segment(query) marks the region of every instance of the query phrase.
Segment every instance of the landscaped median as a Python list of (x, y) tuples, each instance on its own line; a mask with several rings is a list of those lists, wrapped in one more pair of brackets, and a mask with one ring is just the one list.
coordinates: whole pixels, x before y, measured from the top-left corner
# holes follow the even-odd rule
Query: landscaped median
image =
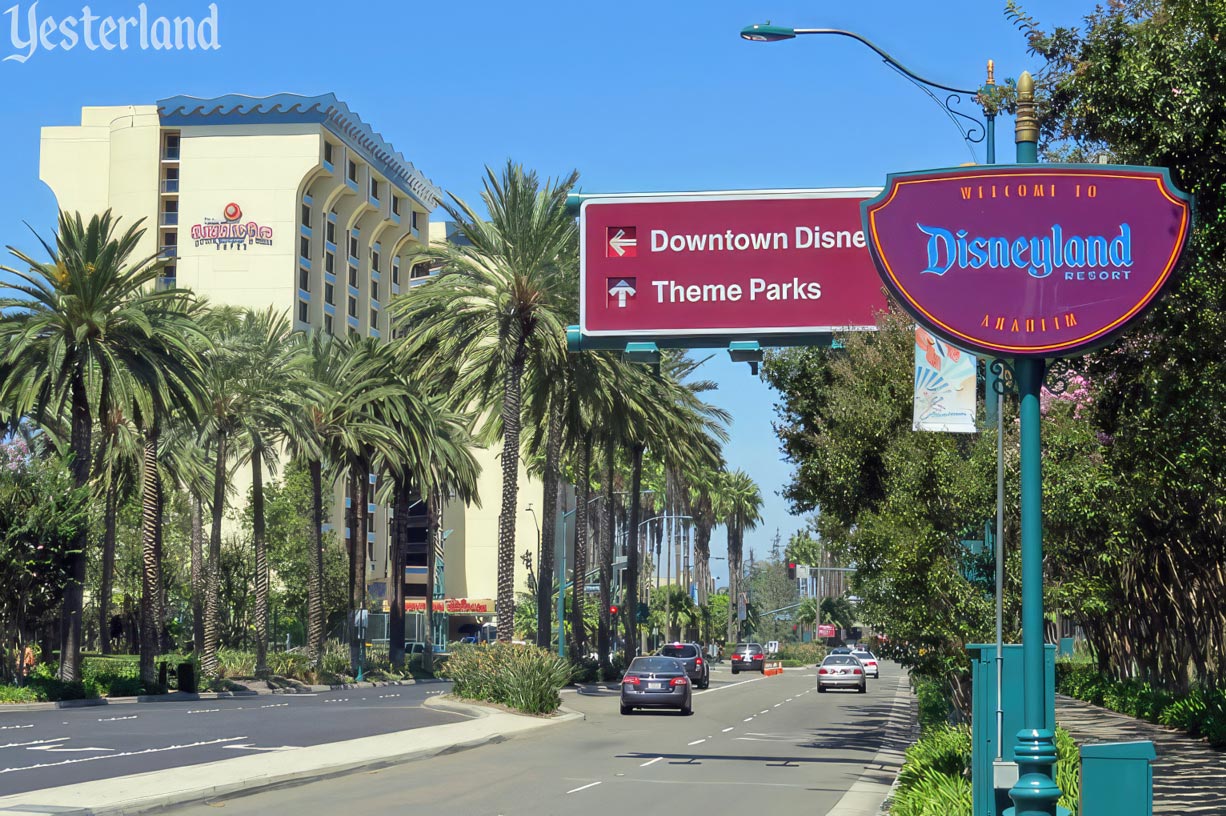
[(455, 697), (500, 704), (528, 714), (552, 714), (561, 705), (560, 690), (571, 682), (575, 669), (568, 661), (536, 646), (495, 642), (483, 644), (460, 644), (455, 647), (440, 675), (453, 681), (452, 693)]

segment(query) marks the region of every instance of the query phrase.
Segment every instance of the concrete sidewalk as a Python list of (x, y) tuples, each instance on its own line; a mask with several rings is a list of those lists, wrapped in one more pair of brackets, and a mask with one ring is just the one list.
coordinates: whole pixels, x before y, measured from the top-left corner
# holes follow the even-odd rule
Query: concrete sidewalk
[(1057, 696), (1057, 723), (1067, 729), (1079, 744), (1148, 740), (1154, 743), (1157, 756), (1154, 768), (1154, 814), (1212, 814), (1219, 816), (1226, 812), (1226, 754), (1213, 749), (1203, 740), (1193, 739), (1181, 731), (1145, 722), (1068, 697)]
[(427, 704), (459, 711), (472, 718), (462, 722), (243, 757), (0, 797), (0, 816), (28, 816), (33, 813), (88, 816), (126, 816), (165, 807), (203, 801), (222, 796), (370, 770), (498, 742), (546, 726), (583, 718), (582, 714), (566, 711), (552, 718), (524, 716), (465, 703), (436, 699)]

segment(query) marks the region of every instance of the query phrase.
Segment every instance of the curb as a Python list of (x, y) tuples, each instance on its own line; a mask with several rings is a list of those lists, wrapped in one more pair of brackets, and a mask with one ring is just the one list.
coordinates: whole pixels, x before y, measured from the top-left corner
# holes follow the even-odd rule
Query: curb
[[(301, 750), (327, 754), (326, 763), (299, 769), (291, 767), (294, 754), (262, 754), (263, 764), (249, 761), (256, 757), (226, 760), (13, 795), (0, 799), (0, 816), (36, 813), (54, 813), (58, 816), (126, 816), (204, 802), (239, 794), (246, 795), (292, 784), (301, 784), (374, 770), (502, 742), (546, 726), (586, 718), (582, 713), (564, 708), (565, 714), (551, 718), (527, 717), (464, 702), (441, 700), (428, 701), (433, 706), (471, 711), (474, 720), (309, 747)], [(418, 743), (386, 752), (387, 741), (396, 737)], [(476, 721), (497, 718), (490, 729), (482, 734)], [(226, 781), (213, 781), (227, 773), (246, 775)], [(451, 729), (458, 738), (451, 742), (440, 729)], [(332, 763), (331, 756), (353, 756), (348, 760)], [(199, 782), (184, 781), (183, 776), (195, 774)], [(109, 786), (110, 797), (99, 796)], [(160, 783), (164, 792), (152, 792)], [(269, 760), (282, 767), (268, 767)], [(303, 761), (310, 762), (312, 757), (303, 755)]]

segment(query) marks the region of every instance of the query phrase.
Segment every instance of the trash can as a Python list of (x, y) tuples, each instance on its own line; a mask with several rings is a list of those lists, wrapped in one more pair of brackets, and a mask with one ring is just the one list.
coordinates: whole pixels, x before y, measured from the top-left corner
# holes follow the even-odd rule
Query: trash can
[(178, 685), (178, 691), (193, 693), (197, 692), (196, 682), (195, 667), (192, 662), (184, 662), (179, 664), (177, 673)]
[(1081, 777), (1080, 816), (1153, 816), (1153, 794), (1152, 763), (1157, 759), (1153, 743), (1149, 741), (1082, 745), (1080, 750), (1081, 764)]

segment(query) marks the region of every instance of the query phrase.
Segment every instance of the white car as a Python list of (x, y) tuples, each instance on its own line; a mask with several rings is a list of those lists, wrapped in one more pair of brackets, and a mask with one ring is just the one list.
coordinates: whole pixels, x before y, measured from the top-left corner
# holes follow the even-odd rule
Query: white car
[(875, 679), (879, 679), (879, 669), (877, 659), (872, 653), (866, 650), (854, 650), (851, 655), (856, 658), (863, 664), (865, 676)]

